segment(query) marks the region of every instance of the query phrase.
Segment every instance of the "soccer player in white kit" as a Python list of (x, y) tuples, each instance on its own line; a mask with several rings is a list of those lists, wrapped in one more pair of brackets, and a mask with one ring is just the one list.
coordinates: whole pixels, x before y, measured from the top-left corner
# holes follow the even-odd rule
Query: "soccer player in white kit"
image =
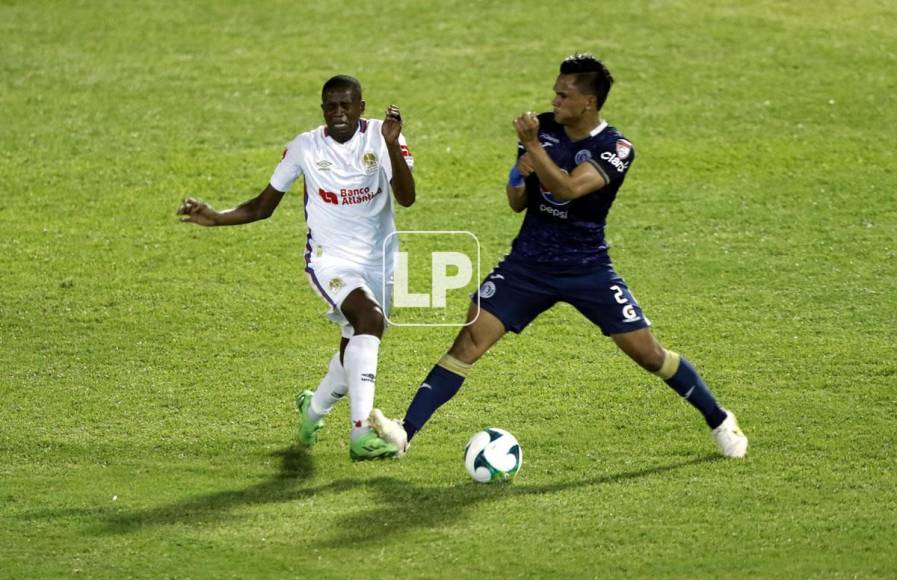
[(305, 390), (296, 398), (301, 417), (298, 440), (308, 448), (315, 444), (317, 432), (335, 403), (348, 394), (352, 424), (350, 456), (353, 461), (397, 456), (398, 447), (383, 440), (368, 426), (367, 419), (373, 407), (379, 345), (384, 332), (391, 298), (392, 274), (397, 246), (392, 198), (406, 208), (415, 202), (415, 184), (411, 171), (413, 159), (401, 133), (402, 123), (399, 108), (390, 104), (383, 121), (362, 118), (366, 106), (358, 79), (340, 74), (328, 80), (322, 88), (322, 108), (325, 125), (301, 134), (289, 143), (266, 188), (259, 195), (230, 210), (217, 211), (196, 198), (185, 199), (176, 213), (185, 216), (182, 221), (208, 226), (245, 224), (269, 217), (295, 181), (303, 175), (305, 191), (304, 199), (308, 234), (305, 250), (306, 272), (313, 289), (331, 306), (327, 317), (341, 326), (340, 349), (330, 360), (328, 371), (315, 392)]

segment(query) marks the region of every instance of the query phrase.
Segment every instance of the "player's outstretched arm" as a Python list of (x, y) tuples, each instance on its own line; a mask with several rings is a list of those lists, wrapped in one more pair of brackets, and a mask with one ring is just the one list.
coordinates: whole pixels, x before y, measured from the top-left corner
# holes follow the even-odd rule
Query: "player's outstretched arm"
[(412, 174), (403, 157), (399, 138), (402, 127), (401, 115), (399, 109), (396, 105), (390, 105), (386, 112), (381, 131), (388, 150), (393, 175), (391, 181), (392, 188), (397, 202), (404, 207), (412, 206), (416, 198), (415, 182)]
[(253, 222), (270, 217), (280, 202), (284, 194), (268, 184), (266, 188), (257, 196), (232, 209), (217, 211), (204, 202), (195, 198), (188, 198), (183, 201), (177, 211), (177, 215), (186, 216), (181, 218), (182, 222), (206, 226), (238, 225)]

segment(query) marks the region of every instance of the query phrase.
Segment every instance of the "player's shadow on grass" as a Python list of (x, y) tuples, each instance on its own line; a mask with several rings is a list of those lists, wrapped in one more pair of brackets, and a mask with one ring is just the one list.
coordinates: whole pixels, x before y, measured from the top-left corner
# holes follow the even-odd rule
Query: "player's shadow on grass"
[[(314, 474), (314, 461), (304, 450), (296, 446), (276, 451), (271, 455), (280, 457), (280, 467), (276, 474), (255, 485), (240, 489), (226, 490), (185, 499), (174, 503), (141, 510), (131, 510), (118, 505), (87, 508), (73, 508), (35, 511), (24, 514), (22, 518), (55, 520), (75, 516), (90, 523), (90, 527), (98, 534), (133, 532), (147, 526), (209, 522), (219, 522), (233, 517), (234, 508), (261, 504), (289, 502), (305, 494), (298, 489)], [(337, 482), (323, 487), (337, 492), (348, 486), (347, 482)]]
[(382, 542), (389, 536), (417, 529), (442, 528), (460, 517), (471, 505), (508, 500), (525, 496), (551, 494), (590, 487), (607, 486), (661, 474), (691, 466), (722, 460), (719, 455), (714, 454), (679, 462), (590, 478), (584, 480), (545, 485), (522, 485), (518, 483), (482, 485), (471, 482), (467, 484), (437, 487), (417, 487), (393, 478), (377, 478), (364, 483), (378, 494), (370, 502), (371, 509), (354, 512), (338, 522), (337, 537), (321, 538), (316, 545), (321, 548), (346, 545)]
[(445, 526), (460, 517), (466, 509), (474, 505), (533, 495), (549, 494), (596, 486), (604, 486), (652, 476), (720, 459), (716, 454), (670, 464), (556, 484), (529, 486), (522, 483), (485, 485), (467, 483), (433, 487), (422, 487), (391, 477), (382, 477), (338, 480), (318, 487), (301, 487), (314, 473), (314, 461), (303, 449), (291, 447), (274, 453), (281, 458), (280, 470), (274, 476), (247, 488), (221, 491), (185, 499), (176, 503), (140, 510), (131, 511), (117, 507), (46, 510), (24, 514), (25, 519), (54, 519), (77, 516), (96, 523), (92, 525), (96, 533), (105, 534), (131, 533), (146, 527), (179, 524), (218, 523), (234, 517), (233, 510), (242, 506), (285, 503), (319, 495), (338, 494), (360, 487), (372, 490), (375, 495), (368, 503), (371, 509), (354, 511), (340, 520), (336, 527), (336, 537), (321, 538), (316, 545), (322, 548), (358, 543), (381, 542), (390, 536), (419, 528), (427, 529)]
[[(110, 533), (122, 533), (134, 531), (144, 526), (202, 522), (212, 521), (217, 522), (232, 517), (232, 510), (237, 507), (271, 503), (279, 503), (291, 501), (301, 494), (297, 489), (314, 474), (314, 462), (304, 449), (294, 446), (272, 453), (281, 458), (280, 469), (274, 476), (248, 488), (221, 491), (191, 498), (172, 504), (137, 511), (123, 512), (108, 515), (100, 531)], [(339, 491), (339, 486), (335, 486), (334, 491)]]
[(596, 486), (604, 486), (652, 476), (720, 459), (719, 455), (710, 455), (674, 463), (568, 482), (530, 487), (521, 483), (482, 485), (471, 482), (446, 486), (422, 487), (391, 477), (344, 479), (314, 487), (301, 487), (314, 473), (313, 460), (303, 449), (293, 447), (274, 453), (282, 458), (279, 473), (264, 481), (244, 489), (227, 490), (191, 498), (172, 504), (136, 511), (108, 513), (103, 515), (99, 532), (116, 534), (133, 532), (148, 526), (210, 522), (219, 523), (233, 517), (233, 509), (244, 506), (289, 502), (315, 496), (332, 494), (336, 499), (343, 492), (362, 487), (374, 493), (368, 502), (370, 509), (355, 510), (338, 521), (335, 531), (336, 537), (322, 537), (315, 545), (322, 548), (363, 543), (381, 542), (390, 536), (418, 528), (426, 529), (446, 526), (458, 518), (472, 505), (511, 499), (524, 496), (549, 494)]

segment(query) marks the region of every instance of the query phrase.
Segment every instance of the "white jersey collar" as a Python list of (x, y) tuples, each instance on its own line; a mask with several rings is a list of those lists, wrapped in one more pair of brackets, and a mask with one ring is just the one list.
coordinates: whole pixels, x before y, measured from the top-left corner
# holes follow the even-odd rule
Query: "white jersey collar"
[(589, 133), (590, 137), (594, 137), (600, 133), (608, 126), (608, 122), (604, 120)]

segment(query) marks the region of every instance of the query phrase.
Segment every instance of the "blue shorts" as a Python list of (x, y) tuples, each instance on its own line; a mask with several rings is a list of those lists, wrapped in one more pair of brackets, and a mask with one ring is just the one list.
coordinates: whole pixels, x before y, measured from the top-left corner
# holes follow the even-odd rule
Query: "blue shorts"
[(650, 326), (650, 322), (620, 276), (613, 269), (612, 264), (584, 267), (580, 270), (570, 269), (556, 269), (541, 266), (525, 265), (505, 259), (489, 274), (480, 286), (478, 292), (481, 307), (495, 316), (502, 322), (507, 330), (519, 333), (540, 314), (559, 302), (569, 303), (593, 323), (598, 326), (605, 335), (622, 334)]

